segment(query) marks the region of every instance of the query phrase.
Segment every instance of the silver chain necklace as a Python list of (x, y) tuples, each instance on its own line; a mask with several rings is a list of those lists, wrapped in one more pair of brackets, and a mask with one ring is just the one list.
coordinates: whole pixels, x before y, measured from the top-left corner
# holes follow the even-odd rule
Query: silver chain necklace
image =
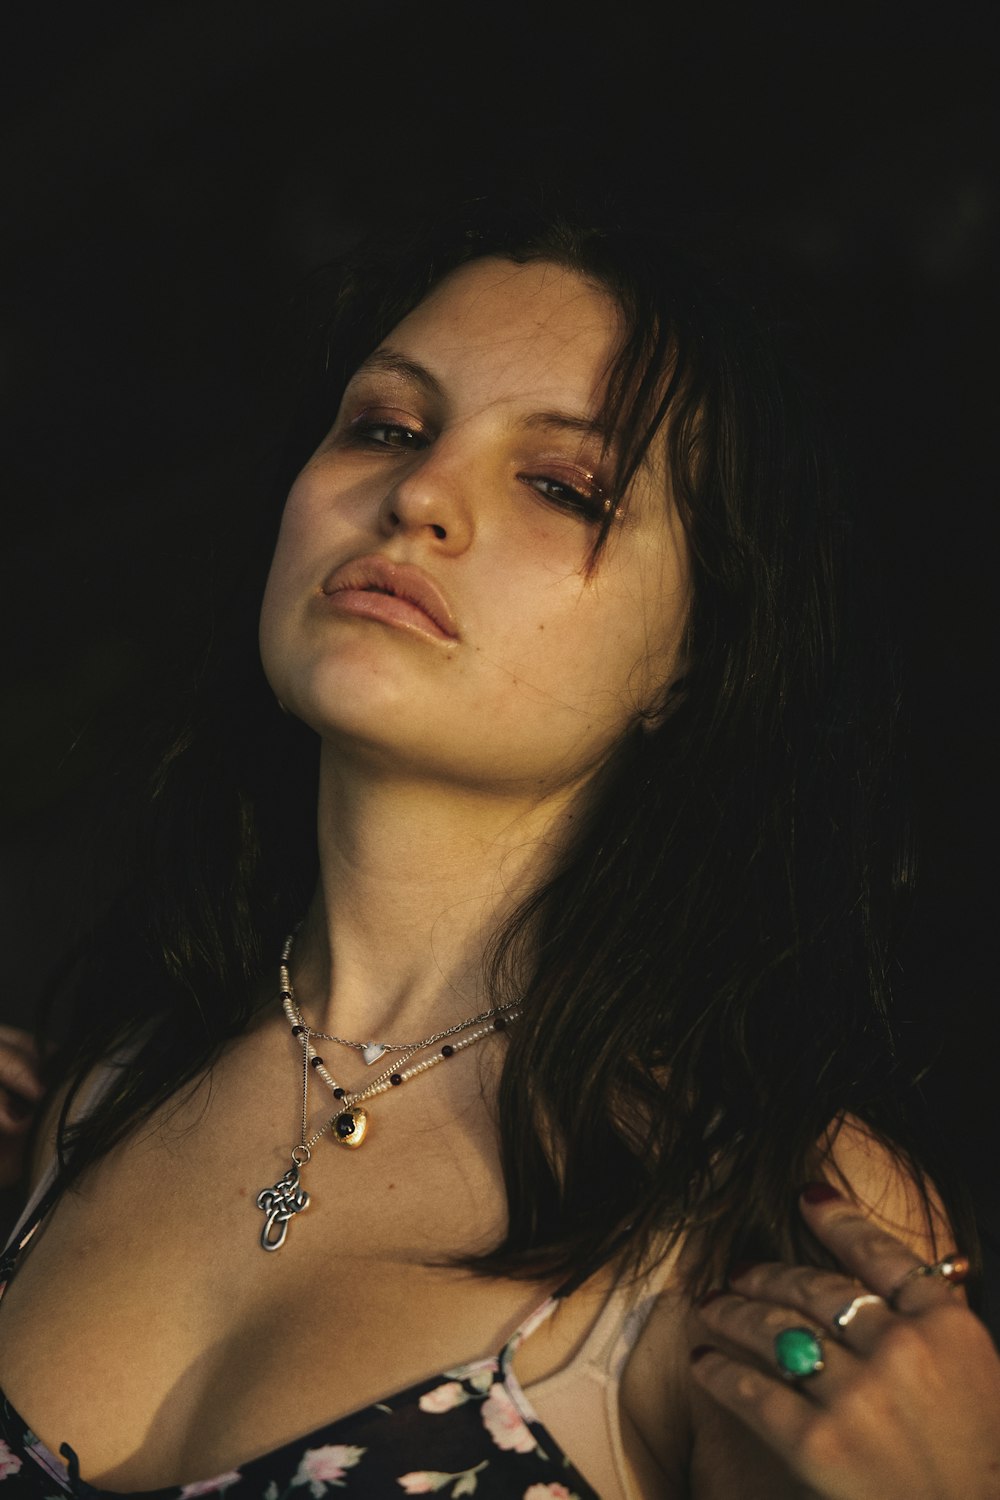
[[(329, 1041), (361, 1053), (366, 1064), (370, 1066), (376, 1062), (385, 1054), (391, 1052), (402, 1052), (411, 1053), (439, 1042), (510, 1008), (511, 1007), (491, 1007), (477, 1015), (417, 1041), (402, 1043), (393, 1042), (355, 1041), (309, 1028), (310, 1035), (322, 1041)], [(295, 1004), (289, 973), (289, 959), (298, 927), (285, 941), (279, 967), (280, 995), (288, 1011), (287, 1000)], [(298, 1014), (296, 1023), (304, 1025), (302, 1017)]]
[[(280, 968), (280, 997), (293, 1034), (302, 1046), (302, 1097), (300, 1141), (290, 1152), (291, 1165), (280, 1179), (257, 1195), (256, 1206), (266, 1215), (259, 1242), (264, 1251), (277, 1251), (284, 1245), (290, 1220), (309, 1206), (310, 1194), (301, 1187), (301, 1170), (310, 1162), (314, 1146), (330, 1131), (332, 1141), (354, 1150), (361, 1146), (368, 1132), (369, 1116), (362, 1103), (399, 1086), (504, 1027), (520, 1014), (516, 1002), (491, 1010), (411, 1045), (383, 1046), (382, 1051), (400, 1051), (404, 1054), (368, 1085), (352, 1093), (336, 1082), (312, 1044), (311, 1037), (339, 1040), (311, 1030), (302, 1018), (291, 985), (287, 966), (294, 934), (285, 941)], [(308, 1128), (308, 1093), (310, 1068), (319, 1075), (338, 1101), (337, 1110), (310, 1136)], [(407, 1069), (404, 1065), (416, 1052), (473, 1027), (479, 1027), (453, 1044), (446, 1043), (437, 1052)], [(363, 1044), (346, 1042), (342, 1044), (360, 1049)]]

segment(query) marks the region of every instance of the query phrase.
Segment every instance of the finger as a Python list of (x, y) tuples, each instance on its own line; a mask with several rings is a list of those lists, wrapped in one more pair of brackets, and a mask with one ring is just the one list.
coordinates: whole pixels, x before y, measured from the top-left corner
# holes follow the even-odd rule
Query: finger
[(960, 1289), (969, 1272), (969, 1257), (953, 1252), (930, 1264), (922, 1263), (907, 1273), (893, 1290), (888, 1299), (889, 1306), (896, 1312), (913, 1314), (931, 1310), (952, 1298), (958, 1292), (960, 1301), (965, 1301)]
[[(770, 1377), (788, 1378), (796, 1367), (801, 1380), (807, 1380), (811, 1392), (821, 1399), (833, 1393), (855, 1362), (855, 1355), (847, 1349), (838, 1349), (834, 1339), (816, 1321), (805, 1318), (799, 1308), (745, 1297), (732, 1292), (707, 1297), (698, 1310), (714, 1347), (722, 1347), (723, 1352), (752, 1360)], [(814, 1359), (820, 1363), (818, 1368), (809, 1370), (809, 1362)]]
[(715, 1347), (703, 1345), (693, 1349), (691, 1357), (693, 1379), (717, 1401), (734, 1414), (787, 1460), (797, 1453), (816, 1414), (815, 1406), (802, 1398), (798, 1390), (728, 1356)]
[(851, 1202), (826, 1183), (809, 1185), (800, 1196), (801, 1210), (815, 1236), (829, 1248), (843, 1267), (854, 1274), (871, 1290), (888, 1299), (907, 1281), (907, 1286), (920, 1287), (924, 1295), (912, 1300), (926, 1305), (949, 1295), (948, 1285), (939, 1277), (910, 1276), (925, 1264), (913, 1250), (862, 1213)]
[(0, 1189), (9, 1188), (15, 1185), (22, 1176), (25, 1157), (25, 1139), (0, 1132)]
[(35, 1104), (8, 1090), (0, 1088), (0, 1134), (10, 1137), (16, 1137), (24, 1134), (30, 1129), (36, 1110)]
[(40, 1102), (45, 1093), (45, 1089), (33, 1060), (16, 1047), (8, 1045), (0, 1045), (0, 1085), (15, 1092), (24, 1098), (34, 1103)]
[(18, 1048), (33, 1057), (38, 1057), (39, 1053), (36, 1039), (30, 1031), (4, 1023), (0, 1023), (0, 1044), (7, 1044)]
[(806, 1265), (791, 1266), (776, 1262), (734, 1268), (729, 1277), (731, 1289), (740, 1296), (778, 1305), (788, 1315), (794, 1310), (800, 1321), (816, 1325), (858, 1353), (869, 1353), (892, 1315), (884, 1299), (869, 1292), (868, 1288), (841, 1274)]

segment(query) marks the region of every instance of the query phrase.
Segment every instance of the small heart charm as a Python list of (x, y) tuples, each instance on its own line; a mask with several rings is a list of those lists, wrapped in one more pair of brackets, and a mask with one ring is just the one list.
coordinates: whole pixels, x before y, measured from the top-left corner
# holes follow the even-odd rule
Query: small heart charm
[(366, 1064), (370, 1066), (376, 1062), (383, 1056), (387, 1049), (384, 1045), (376, 1043), (363, 1044), (361, 1048), (362, 1055)]
[(353, 1107), (341, 1112), (334, 1121), (332, 1132), (332, 1139), (339, 1144), (354, 1149), (361, 1146), (366, 1136), (368, 1125), (368, 1114), (363, 1108)]

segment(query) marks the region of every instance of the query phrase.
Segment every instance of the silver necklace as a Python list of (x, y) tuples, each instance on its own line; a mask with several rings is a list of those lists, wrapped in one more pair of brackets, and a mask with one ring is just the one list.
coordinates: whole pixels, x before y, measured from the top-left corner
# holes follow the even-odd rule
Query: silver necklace
[[(322, 1041), (329, 1041), (361, 1053), (366, 1064), (370, 1066), (376, 1062), (385, 1054), (391, 1052), (412, 1052), (432, 1045), (509, 1009), (508, 1007), (493, 1007), (443, 1030), (436, 1032), (418, 1041), (402, 1043), (395, 1042), (355, 1041), (309, 1028), (310, 1035)], [(298, 931), (297, 927), (284, 943), (279, 969), (279, 993), (288, 1011), (287, 1001), (295, 1003), (289, 972), (289, 961), (294, 940)], [(293, 1024), (305, 1025), (300, 1013)]]
[[(309, 1206), (310, 1194), (301, 1187), (301, 1170), (310, 1162), (313, 1148), (329, 1132), (333, 1141), (354, 1150), (362, 1145), (369, 1130), (369, 1115), (362, 1103), (401, 1085), (504, 1027), (509, 1020), (515, 1020), (520, 1012), (515, 1002), (448, 1029), (425, 1042), (419, 1042), (402, 1049), (403, 1055), (363, 1089), (351, 1093), (335, 1080), (312, 1045), (311, 1036), (321, 1037), (302, 1020), (289, 979), (287, 963), (293, 938), (287, 939), (282, 957), (280, 997), (293, 1034), (301, 1044), (303, 1061), (300, 1142), (290, 1150), (291, 1165), (279, 1180), (256, 1195), (256, 1206), (266, 1215), (259, 1242), (264, 1251), (278, 1251), (286, 1240), (290, 1220)], [(308, 1128), (308, 1096), (310, 1068), (317, 1072), (339, 1103), (335, 1112), (310, 1136)], [(415, 1053), (444, 1038), (465, 1031), (481, 1022), (485, 1023), (411, 1067), (404, 1066)]]

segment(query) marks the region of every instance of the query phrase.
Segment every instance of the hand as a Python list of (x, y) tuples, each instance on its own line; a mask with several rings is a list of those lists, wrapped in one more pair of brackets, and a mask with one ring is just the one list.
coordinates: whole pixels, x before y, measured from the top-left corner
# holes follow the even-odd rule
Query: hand
[(30, 1034), (18, 1028), (0, 1024), (0, 1188), (9, 1187), (16, 1183), (22, 1173), (27, 1136), (37, 1107), (46, 1092), (39, 1075), (37, 1048)]
[[(813, 1233), (831, 1250), (848, 1275), (779, 1264), (758, 1264), (729, 1279), (733, 1291), (706, 1297), (699, 1314), (712, 1340), (692, 1352), (694, 1380), (780, 1454), (790, 1471), (826, 1500), (1000, 1500), (1000, 1360), (986, 1327), (970, 1312), (960, 1291), (938, 1276), (907, 1276), (922, 1260), (824, 1183), (807, 1189), (800, 1206)], [(804, 1326), (821, 1333), (824, 1368), (792, 1382), (781, 1377), (773, 1341), (781, 1330)], [(878, 1298), (862, 1304), (842, 1331), (832, 1322), (836, 1313), (867, 1292)]]

